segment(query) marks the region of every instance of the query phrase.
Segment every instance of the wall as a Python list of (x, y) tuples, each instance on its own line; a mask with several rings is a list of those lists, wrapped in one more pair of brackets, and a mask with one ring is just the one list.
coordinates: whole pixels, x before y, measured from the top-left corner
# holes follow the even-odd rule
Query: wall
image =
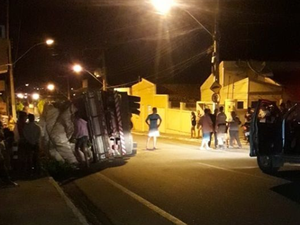
[(181, 134), (190, 135), (191, 125), (191, 111), (182, 109), (167, 109), (167, 114), (166, 129), (166, 133), (177, 134)]
[(161, 133), (179, 134), (183, 134), (190, 135), (190, 119), (191, 111), (185, 110), (182, 103), (180, 109), (173, 109), (169, 108), (169, 96), (167, 95), (156, 94), (156, 85), (144, 79), (143, 78), (140, 82), (132, 86), (131, 91), (133, 95), (141, 97), (140, 108), (140, 116), (134, 115), (132, 117), (133, 126), (133, 130), (142, 131), (148, 131), (148, 127), (145, 121), (147, 117), (152, 111), (152, 107), (157, 107), (158, 113), (161, 117), (163, 121), (159, 129)]

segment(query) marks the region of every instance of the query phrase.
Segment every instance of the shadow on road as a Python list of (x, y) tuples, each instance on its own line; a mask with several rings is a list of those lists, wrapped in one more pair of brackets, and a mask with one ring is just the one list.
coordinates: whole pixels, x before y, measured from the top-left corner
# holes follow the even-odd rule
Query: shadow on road
[(280, 171), (277, 173), (273, 175), (273, 176), (287, 180), (292, 182), (271, 188), (271, 190), (291, 200), (300, 204), (300, 171), (298, 170), (291, 170), (289, 171)]
[(66, 184), (73, 181), (90, 175), (104, 170), (108, 168), (117, 167), (125, 165), (130, 158), (123, 158), (121, 159), (115, 159), (111, 161), (109, 160), (104, 162), (94, 163), (96, 164), (91, 164), (89, 168), (86, 168), (78, 170), (74, 170), (62, 176), (54, 176), (52, 177), (62, 185)]

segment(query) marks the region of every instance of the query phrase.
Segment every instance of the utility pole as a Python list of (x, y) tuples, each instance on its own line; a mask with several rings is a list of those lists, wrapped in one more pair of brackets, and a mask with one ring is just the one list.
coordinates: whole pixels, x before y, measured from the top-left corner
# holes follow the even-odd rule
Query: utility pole
[(6, 35), (8, 42), (8, 60), (9, 58), (8, 66), (9, 74), (10, 90), (11, 102), (12, 116), (15, 121), (16, 119), (16, 111), (15, 96), (14, 81), (13, 72), (12, 53), (12, 48), (10, 39), (9, 26), (9, 0), (6, 1), (7, 5), (7, 11), (6, 30)]
[(105, 49), (103, 49), (102, 52), (102, 64), (103, 76), (102, 74), (103, 82), (103, 91), (106, 91), (107, 89), (107, 75), (106, 62), (105, 53)]
[(69, 74), (66, 75), (67, 81), (67, 96), (68, 100), (71, 100), (70, 86), (69, 75)]
[(219, 63), (220, 59), (219, 54), (219, 32), (218, 28), (219, 28), (218, 24), (219, 6), (219, 0), (217, 0), (216, 5), (217, 3), (216, 7), (214, 19), (214, 26), (213, 41), (213, 45), (212, 62), (212, 72), (215, 78), (215, 81), (219, 82)]

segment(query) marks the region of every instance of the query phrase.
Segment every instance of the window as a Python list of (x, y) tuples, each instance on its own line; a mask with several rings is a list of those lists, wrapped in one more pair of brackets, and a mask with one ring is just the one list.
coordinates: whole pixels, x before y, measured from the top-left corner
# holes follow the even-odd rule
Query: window
[(244, 102), (242, 101), (238, 101), (237, 104), (237, 109), (244, 109)]

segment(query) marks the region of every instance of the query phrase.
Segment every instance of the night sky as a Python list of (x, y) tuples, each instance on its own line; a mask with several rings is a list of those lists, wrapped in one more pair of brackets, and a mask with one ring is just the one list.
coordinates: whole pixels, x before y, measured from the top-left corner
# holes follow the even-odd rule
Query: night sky
[[(145, 77), (151, 80), (162, 83), (202, 83), (210, 73), (210, 49), (212, 44), (211, 37), (206, 31), (202, 29), (182, 10), (174, 9), (168, 17), (158, 15), (147, 1), (137, 0), (50, 0), (11, 0), (11, 37), (13, 41), (13, 55), (15, 60), (33, 45), (42, 41), (49, 36), (56, 40), (56, 44), (50, 49), (45, 46), (39, 46), (34, 49), (15, 66), (16, 86), (34, 82), (38, 85), (50, 81), (56, 81), (63, 89), (66, 85), (66, 76), (70, 76), (74, 87), (79, 86), (83, 75), (75, 75), (70, 68), (73, 62), (81, 62), (88, 70), (92, 71), (102, 66), (102, 52), (105, 51), (108, 79), (109, 85), (130, 84), (138, 80), (138, 77)], [(300, 21), (299, 16), (300, 4), (293, 0), (279, 0), (249, 1), (243, 0), (221, 0), (219, 20), (221, 60), (254, 59), (272, 61), (298, 61), (300, 57)], [(180, 6), (188, 10), (209, 30), (213, 30), (215, 0), (189, 0)]]

